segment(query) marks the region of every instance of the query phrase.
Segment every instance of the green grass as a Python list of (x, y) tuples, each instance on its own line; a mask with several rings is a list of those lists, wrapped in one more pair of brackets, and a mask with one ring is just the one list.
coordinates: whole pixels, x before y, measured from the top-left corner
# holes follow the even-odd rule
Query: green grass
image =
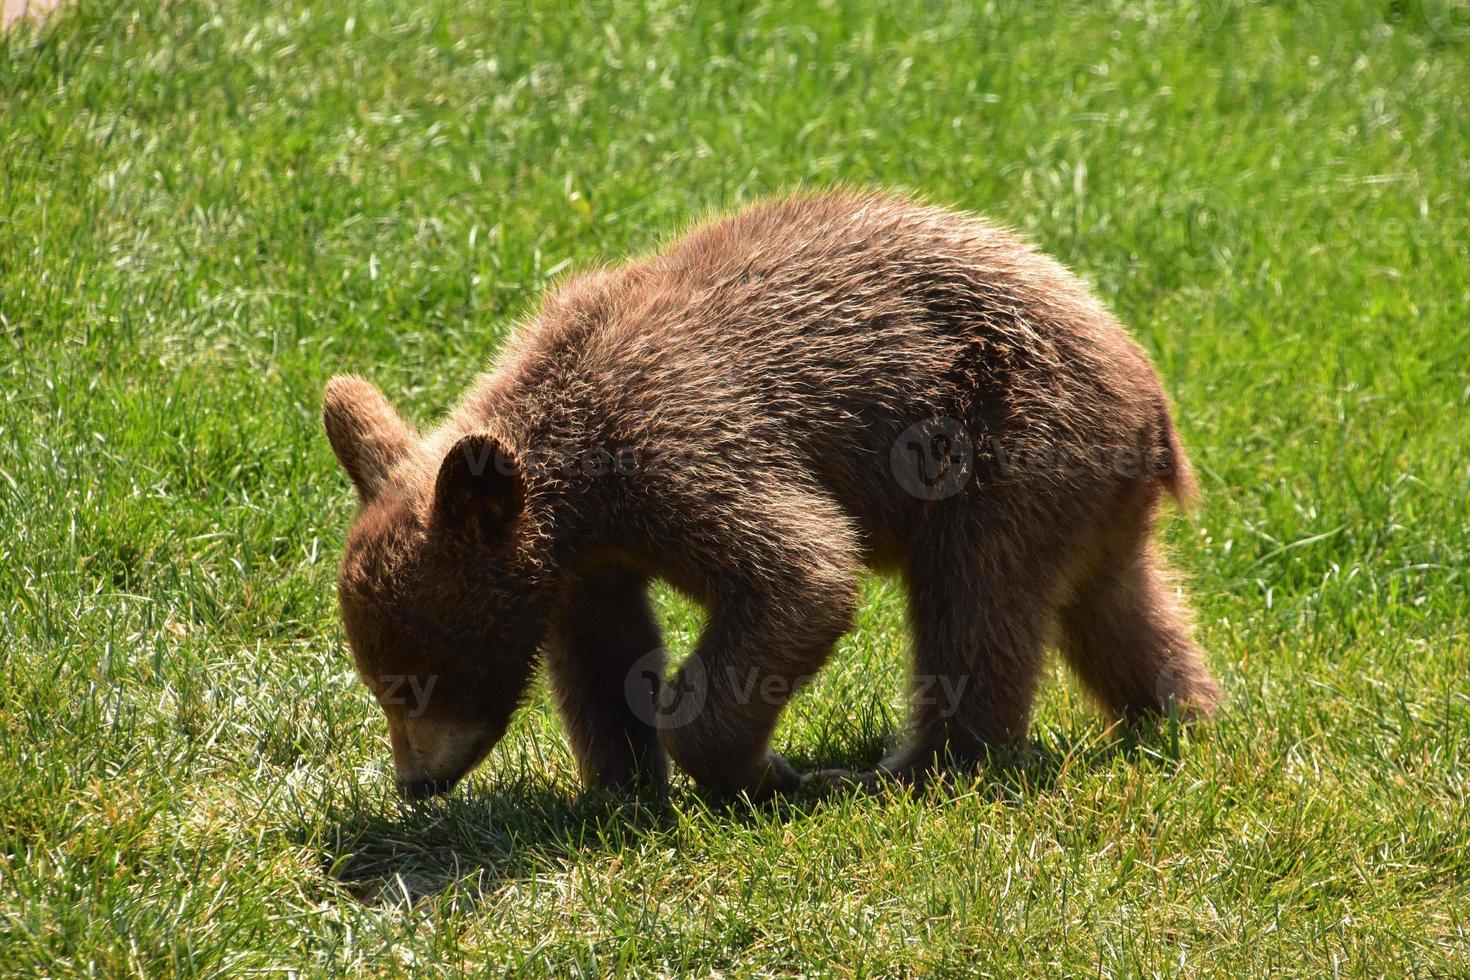
[[(966, 17), (927, 3), (871, 9), (857, 2), (492, 4), (483, 0), (89, 1), (0, 41), (0, 973), (102, 975), (489, 968), (538, 972), (894, 973), (1463, 973), (1470, 969), (1470, 581), (1470, 203), (1470, 11), (1458, 0), (1363, 3), (992, 3)], [(354, 504), (318, 426), (318, 393), (331, 372), (362, 370), (424, 423), (447, 406), (521, 313), (566, 269), (650, 248), (701, 214), (785, 189), (841, 182), (907, 188), (1014, 224), (1087, 277), (1157, 357), (1203, 479), (1204, 508), (1164, 529), (1193, 584), (1203, 639), (1229, 696), (1217, 725), (1127, 737), (1111, 732), (1058, 667), (1038, 708), (1034, 751), (1020, 767), (908, 795), (712, 810), (680, 779), (667, 809), (584, 798), (543, 692), (488, 763), (447, 802), (411, 807), (393, 797), (384, 724), (351, 670), (334, 609), (334, 567)], [(871, 762), (902, 717), (903, 611), (893, 583), (872, 582), (857, 630), (783, 725), (777, 743), (798, 765)], [(688, 649), (697, 612), (663, 594), (673, 647)]]

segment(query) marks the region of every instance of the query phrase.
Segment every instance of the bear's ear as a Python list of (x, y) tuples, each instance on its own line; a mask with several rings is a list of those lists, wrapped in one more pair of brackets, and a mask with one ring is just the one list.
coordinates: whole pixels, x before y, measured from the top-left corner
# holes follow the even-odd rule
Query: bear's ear
[(382, 489), (394, 464), (407, 453), (417, 437), (416, 433), (397, 413), (378, 389), (357, 376), (341, 375), (331, 379), (325, 390), (323, 406), (323, 423), (335, 454), (356, 488), (362, 503), (370, 502)]
[(489, 548), (499, 547), (508, 540), (523, 506), (524, 496), (522, 477), (512, 458), (492, 435), (473, 433), (461, 438), (446, 454), (436, 480), (431, 520), (435, 527)]

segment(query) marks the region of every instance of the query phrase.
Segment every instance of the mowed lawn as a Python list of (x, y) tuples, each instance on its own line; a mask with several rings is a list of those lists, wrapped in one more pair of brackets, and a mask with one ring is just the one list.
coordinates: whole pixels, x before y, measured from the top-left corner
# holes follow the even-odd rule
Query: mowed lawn
[[(1458, 2), (916, 4), (449, 0), (85, 1), (0, 40), (0, 974), (170, 975), (487, 968), (537, 974), (1215, 973), (1455, 974), (1470, 970), (1470, 284), (1470, 13)], [(584, 797), (543, 687), (488, 762), (447, 801), (409, 806), (394, 795), (385, 724), (352, 670), (335, 610), (335, 568), (355, 502), (319, 427), (319, 392), (332, 372), (362, 371), (427, 425), (566, 271), (650, 249), (704, 214), (784, 190), (841, 183), (905, 189), (1013, 224), (1086, 277), (1156, 357), (1204, 485), (1203, 506), (1162, 529), (1191, 583), (1203, 641), (1228, 697), (1215, 725), (1112, 731), (1058, 664), (1051, 667), (1024, 762), (913, 793), (714, 808), (681, 777), (662, 806)], [(873, 580), (856, 630), (784, 722), (776, 743), (799, 766), (871, 764), (903, 722), (904, 608), (895, 583)], [(659, 593), (672, 649), (688, 650), (700, 613), (675, 593)]]

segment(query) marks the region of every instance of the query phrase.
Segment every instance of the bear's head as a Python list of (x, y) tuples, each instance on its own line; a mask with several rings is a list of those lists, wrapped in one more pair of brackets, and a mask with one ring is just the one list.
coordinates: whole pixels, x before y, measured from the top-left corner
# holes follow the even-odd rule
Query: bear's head
[(531, 675), (543, 617), (521, 539), (524, 532), (526, 491), (520, 475), (499, 441), (490, 433), (470, 433), (443, 447), (420, 438), (373, 385), (354, 376), (334, 377), (325, 391), (323, 418), (333, 450), (358, 491), (360, 508), (346, 545), (339, 581), (340, 609), (358, 673), (386, 713), (398, 787), (412, 799), (446, 791), (485, 757), (503, 734)]

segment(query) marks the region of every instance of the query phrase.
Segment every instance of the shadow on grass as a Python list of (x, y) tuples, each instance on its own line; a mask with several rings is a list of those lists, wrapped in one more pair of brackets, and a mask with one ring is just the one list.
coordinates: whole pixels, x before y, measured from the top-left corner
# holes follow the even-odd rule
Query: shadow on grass
[[(367, 905), (397, 905), (445, 895), (451, 902), (475, 904), (507, 884), (558, 869), (567, 859), (592, 853), (612, 856), (653, 839), (666, 848), (678, 848), (679, 825), (687, 813), (744, 827), (773, 820), (790, 823), (819, 818), (826, 807), (912, 805), (941, 807), (967, 798), (1007, 806), (1020, 806), (1052, 791), (1071, 772), (1088, 773), (1122, 760), (1130, 764), (1171, 766), (1179, 759), (1178, 732), (1166, 721), (1156, 727), (1112, 729), (1077, 738), (1052, 731), (1023, 750), (979, 765), (942, 767), (920, 787), (887, 783), (879, 792), (830, 788), (755, 805), (744, 799), (718, 803), (702, 799), (683, 779), (668, 798), (568, 792), (527, 771), (494, 788), (462, 787), (448, 797), (415, 804), (362, 800), (328, 807), (324, 871)], [(872, 766), (882, 754), (878, 740), (816, 760), (796, 751), (790, 760), (802, 770), (824, 767), (859, 769)]]
[(521, 776), (493, 789), (473, 786), (460, 787), (448, 796), (416, 803), (380, 799), (356, 809), (333, 808), (327, 812), (329, 846), (323, 856), (326, 873), (346, 886), (359, 900), (372, 905), (409, 904), (452, 891), (455, 901), (475, 902), (510, 882), (542, 874), (562, 860), (587, 851), (614, 853), (642, 839), (668, 831), (677, 822), (677, 813), (667, 800), (590, 794), (572, 795), (535, 776)]

